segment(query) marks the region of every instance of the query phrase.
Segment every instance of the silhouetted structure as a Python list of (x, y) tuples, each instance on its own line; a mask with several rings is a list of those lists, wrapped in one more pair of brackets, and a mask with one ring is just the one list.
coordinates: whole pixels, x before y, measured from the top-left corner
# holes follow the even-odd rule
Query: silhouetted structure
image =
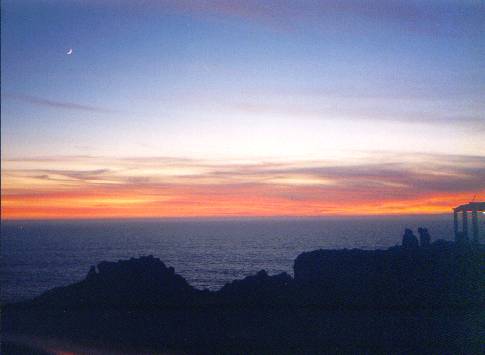
[[(470, 202), (470, 203), (458, 206), (459, 207), (454, 208), (454, 225), (455, 241), (461, 242), (469, 240), (468, 231), (468, 212), (472, 212), (472, 229), (473, 241), (476, 245), (480, 243), (479, 237), (480, 235), (478, 217), (478, 213), (485, 211), (485, 202)], [(462, 228), (461, 233), (459, 229), (458, 215), (460, 212), (462, 216)]]
[(429, 233), (427, 228), (424, 228), (420, 227), (419, 229), (418, 227), (418, 231), (420, 243), (421, 248), (422, 247), (427, 247), (429, 246), (431, 241), (431, 237)]
[(403, 248), (408, 249), (415, 249), (419, 247), (418, 239), (417, 238), (414, 234), (411, 229), (406, 228), (402, 240), (402, 244)]

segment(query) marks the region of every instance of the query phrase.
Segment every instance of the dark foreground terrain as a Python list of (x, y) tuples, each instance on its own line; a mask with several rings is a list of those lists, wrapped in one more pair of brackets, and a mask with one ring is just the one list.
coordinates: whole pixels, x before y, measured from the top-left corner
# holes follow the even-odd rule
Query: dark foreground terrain
[(217, 292), (195, 289), (161, 261), (151, 256), (116, 262), (103, 262), (92, 268), (83, 281), (49, 291), (29, 302), (6, 305), (2, 310), (2, 354), (33, 354), (34, 348), (40, 348), (38, 354), (55, 353), (59, 348), (76, 353), (155, 353), (264, 353), (414, 353), (465, 354), (484, 353), (485, 253), (483, 246), (438, 241), (433, 243), (404, 240), (402, 246), (379, 251), (347, 250), (320, 250), (301, 254), (294, 262), (294, 277), (284, 273), (270, 276), (264, 271), (226, 285)]

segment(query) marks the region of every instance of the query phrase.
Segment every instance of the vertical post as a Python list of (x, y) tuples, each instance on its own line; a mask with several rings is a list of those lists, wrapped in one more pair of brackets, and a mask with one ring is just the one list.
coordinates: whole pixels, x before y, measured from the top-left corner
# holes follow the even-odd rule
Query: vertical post
[(476, 209), (472, 211), (472, 223), (473, 237), (473, 241), (475, 244), (479, 244), (479, 233), (478, 214)]
[(459, 234), (458, 217), (458, 213), (456, 209), (455, 209), (453, 213), (454, 221), (454, 230), (455, 242), (458, 242), (459, 237), (458, 232)]
[(463, 238), (466, 240), (468, 240), (468, 218), (466, 209), (464, 209), (462, 213), (462, 219), (463, 227), (462, 225)]

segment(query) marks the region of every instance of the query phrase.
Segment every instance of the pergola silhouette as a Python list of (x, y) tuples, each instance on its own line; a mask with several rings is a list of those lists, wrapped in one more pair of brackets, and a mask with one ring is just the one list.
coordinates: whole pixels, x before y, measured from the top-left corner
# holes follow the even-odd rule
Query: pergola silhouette
[[(472, 216), (472, 228), (473, 242), (477, 244), (480, 242), (479, 239), (480, 235), (479, 230), (478, 214), (485, 211), (485, 202), (470, 202), (470, 203), (459, 206), (453, 209), (454, 211), (454, 226), (455, 240), (460, 240), (460, 238), (467, 240), (468, 238), (468, 212), (471, 212)], [(462, 217), (462, 232), (459, 231), (459, 227), (458, 214), (461, 213)]]

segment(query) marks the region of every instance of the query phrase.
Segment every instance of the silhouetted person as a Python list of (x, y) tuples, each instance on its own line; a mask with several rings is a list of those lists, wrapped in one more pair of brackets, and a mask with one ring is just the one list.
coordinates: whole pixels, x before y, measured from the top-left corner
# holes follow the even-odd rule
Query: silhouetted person
[(418, 229), (420, 244), (421, 247), (428, 247), (430, 244), (431, 238), (427, 228), (420, 228), (422, 227), (418, 228)]
[(402, 243), (403, 248), (410, 249), (417, 249), (419, 246), (418, 240), (416, 236), (414, 234), (411, 229), (406, 228), (403, 236)]

